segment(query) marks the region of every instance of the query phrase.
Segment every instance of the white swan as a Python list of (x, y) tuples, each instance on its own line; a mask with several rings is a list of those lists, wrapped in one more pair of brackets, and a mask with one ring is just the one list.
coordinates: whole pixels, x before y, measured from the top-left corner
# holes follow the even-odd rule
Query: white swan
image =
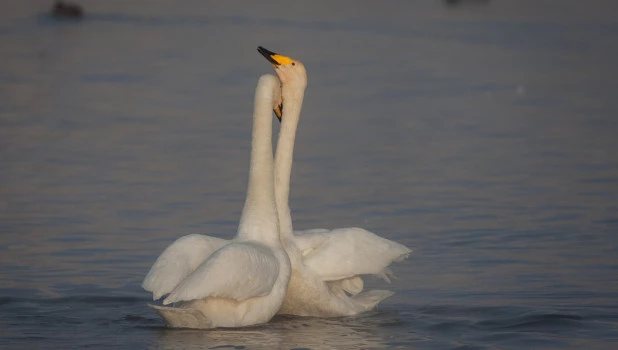
[[(157, 260), (143, 282), (143, 287), (153, 292), (155, 300), (168, 293), (162, 304), (177, 303), (174, 307), (152, 306), (171, 327), (204, 328), (248, 326), (268, 322), (279, 309), (284, 297), (290, 276), (290, 262), (280, 243), (278, 221), (274, 193), (272, 138), (272, 109), (280, 97), (280, 80), (272, 75), (264, 75), (259, 80), (255, 95), (250, 173), (246, 199), (236, 237), (230, 241), (204, 236), (192, 235), (181, 238), (165, 250)], [(173, 258), (181, 256), (178, 260)]]
[[(292, 232), (292, 223), (288, 203), (290, 178), (293, 154), (294, 140), (306, 83), (306, 75), (303, 66), (300, 81), (304, 81), (302, 89), (297, 89), (295, 98), (290, 97), (285, 103), (285, 117), (282, 123), (275, 161), (277, 206), (283, 212), (279, 214), (281, 233), (291, 250), (302, 255), (302, 265), (296, 253), (295, 266), (302, 266), (301, 271), (310, 276), (307, 280), (319, 289), (313, 292), (308, 289), (306, 295), (298, 292), (289, 293), (281, 313), (311, 316), (337, 316), (354, 314), (373, 308), (378, 302), (393, 294), (387, 291), (374, 291), (359, 295), (363, 288), (363, 281), (359, 275), (372, 274), (383, 278), (388, 281), (391, 274), (387, 267), (394, 261), (404, 260), (411, 251), (405, 246), (378, 236), (361, 228), (344, 228), (332, 230), (318, 229)], [(154, 301), (169, 293), (215, 251), (232, 241), (200, 234), (193, 234), (179, 238), (161, 254), (147, 275), (142, 285), (144, 289), (152, 292)], [(298, 62), (286, 57), (275, 54), (261, 48), (263, 54), (277, 67), (280, 62), (285, 65)], [(291, 287), (292, 291), (302, 290), (304, 285), (297, 282), (302, 273), (297, 273)], [(281, 99), (276, 99), (272, 106), (281, 118)], [(350, 299), (346, 293), (356, 297)]]
[(387, 268), (392, 262), (405, 259), (412, 250), (400, 244), (380, 237), (366, 230), (359, 228), (346, 228), (331, 230), (318, 229), (294, 232), (289, 205), (289, 188), (296, 131), (307, 82), (306, 70), (301, 62), (272, 52), (262, 47), (258, 47), (258, 51), (272, 64), (282, 83), (283, 114), (280, 118), (281, 126), (276, 150), (275, 165), (275, 192), (282, 242), (292, 264), (292, 274), (285, 299), (279, 313), (296, 315), (325, 317), (353, 315), (371, 309), (382, 300), (392, 295), (391, 291), (377, 290), (359, 294), (363, 288), (363, 281), (359, 275), (370, 274), (378, 275), (388, 281), (392, 274)]

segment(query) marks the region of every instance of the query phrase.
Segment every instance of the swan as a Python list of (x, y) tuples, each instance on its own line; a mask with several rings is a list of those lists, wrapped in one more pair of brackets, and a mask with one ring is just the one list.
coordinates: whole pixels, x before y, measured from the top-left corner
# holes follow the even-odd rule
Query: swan
[[(380, 237), (362, 228), (319, 229), (293, 231), (289, 204), (289, 188), (295, 135), (306, 84), (306, 73), (301, 62), (296, 70), (303, 73), (296, 83), (301, 87), (294, 90), (288, 89), (289, 98), (286, 102), (285, 117), (281, 121), (282, 99), (280, 95), (273, 99), (273, 109), (282, 123), (275, 157), (276, 201), (278, 206), (282, 240), (286, 241), (287, 250), (295, 253), (296, 259), (292, 262), (297, 272), (288, 291), (297, 291), (288, 294), (280, 313), (308, 316), (337, 316), (352, 315), (371, 309), (379, 302), (393, 294), (387, 291), (374, 291), (358, 295), (363, 289), (363, 281), (360, 275), (376, 275), (390, 282), (389, 277), (393, 276), (388, 267), (392, 262), (405, 259), (411, 251), (403, 245)], [(169, 293), (215, 251), (232, 241), (200, 234), (192, 234), (177, 239), (160, 255), (143, 281), (142, 288), (153, 293), (153, 301)], [(258, 49), (276, 68), (300, 63), (287, 57), (275, 54), (263, 48)], [(302, 295), (303, 285), (298, 282), (304, 274), (308, 275), (307, 284), (319, 290)]]
[(282, 98), (284, 107), (281, 115), (277, 112), (281, 125), (276, 150), (274, 170), (275, 176), (275, 193), (282, 243), (291, 260), (292, 272), (288, 290), (279, 313), (303, 316), (329, 317), (354, 315), (372, 309), (381, 301), (391, 296), (392, 292), (384, 290), (375, 290), (362, 293), (363, 281), (360, 275), (370, 274), (379, 276), (390, 282), (389, 277), (393, 276), (388, 267), (392, 262), (405, 259), (412, 251), (401, 244), (383, 238), (362, 228), (316, 229), (294, 232), (289, 205), (289, 191), (295, 136), (307, 82), (306, 70), (300, 61), (270, 51), (260, 46), (258, 50), (273, 66), (282, 83)]
[[(234, 239), (228, 241), (212, 237), (191, 235), (183, 237), (163, 252), (144, 280), (143, 287), (152, 291), (155, 299), (167, 295), (163, 301), (164, 306), (174, 303), (173, 307), (150, 305), (171, 327), (194, 328), (238, 327), (268, 322), (278, 311), (285, 295), (291, 272), (290, 260), (281, 245), (274, 193), (272, 138), (272, 108), (280, 99), (280, 81), (276, 76), (267, 74), (260, 77), (255, 93), (251, 155), (248, 188), (237, 233)], [(179, 253), (182, 258), (177, 261), (172, 259)]]

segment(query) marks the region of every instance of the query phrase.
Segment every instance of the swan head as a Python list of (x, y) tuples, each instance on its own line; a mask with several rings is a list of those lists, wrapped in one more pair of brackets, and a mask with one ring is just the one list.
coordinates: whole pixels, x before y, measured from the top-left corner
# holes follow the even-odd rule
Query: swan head
[(307, 74), (304, 66), (300, 61), (270, 51), (260, 46), (259, 46), (257, 51), (261, 54), (272, 64), (281, 81), (282, 85), (287, 86), (293, 86), (305, 89), (307, 82)]

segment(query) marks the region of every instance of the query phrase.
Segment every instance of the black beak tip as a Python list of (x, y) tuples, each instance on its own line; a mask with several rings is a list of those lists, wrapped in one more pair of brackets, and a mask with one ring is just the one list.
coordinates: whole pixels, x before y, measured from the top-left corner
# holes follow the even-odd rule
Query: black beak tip
[(275, 53), (264, 48), (265, 47), (259, 46), (258, 47), (258, 52), (259, 52), (263, 55), (275, 55)]
[(276, 55), (276, 53), (270, 51), (259, 45), (257, 51), (263, 56), (271, 63), (276, 66), (277, 66), (281, 65), (271, 57), (274, 55)]

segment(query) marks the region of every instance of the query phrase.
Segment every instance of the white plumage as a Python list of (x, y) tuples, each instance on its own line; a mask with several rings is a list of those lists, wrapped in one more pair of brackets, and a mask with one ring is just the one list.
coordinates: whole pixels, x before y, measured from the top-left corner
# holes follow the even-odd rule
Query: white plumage
[(269, 321), (279, 309), (286, 291), (290, 275), (290, 260), (280, 244), (278, 222), (274, 194), (272, 140), (272, 107), (280, 96), (280, 80), (273, 75), (264, 75), (260, 79), (256, 90), (250, 172), (246, 199), (236, 237), (230, 241), (199, 235), (191, 235), (180, 238), (164, 251), (154, 264), (143, 283), (144, 288), (152, 292), (155, 300), (167, 294), (162, 304), (175, 303), (174, 307), (152, 306), (171, 327), (207, 328), (249, 326)]
[[(393, 261), (400, 261), (408, 257), (411, 249), (361, 228), (317, 229), (293, 231), (289, 204), (289, 188), (295, 135), (306, 85), (306, 73), (303, 65), (299, 61), (259, 48), (260, 52), (273, 64), (282, 84), (282, 96), (275, 95), (273, 106), (278, 108), (282, 98), (284, 104), (281, 127), (274, 166), (274, 188), (281, 242), (291, 261), (292, 270), (289, 284), (279, 313), (323, 317), (353, 315), (374, 308), (379, 302), (392, 295), (391, 291), (379, 290), (362, 292), (364, 284), (361, 275), (375, 275), (389, 282), (392, 275), (388, 267)], [(179, 238), (161, 254), (144, 280), (143, 287), (152, 292), (155, 300), (169, 293), (164, 303), (209, 297), (242, 299), (248, 295), (258, 296), (267, 290), (274, 276), (268, 272), (274, 270), (274, 259), (262, 258), (268, 254), (256, 254), (261, 248), (250, 249), (248, 245), (239, 250), (227, 251), (227, 246), (235, 241), (195, 234)], [(179, 304), (184, 308), (169, 308), (153, 306), (169, 323), (180, 327), (203, 328), (210, 321), (203, 316), (213, 312), (223, 312), (222, 301), (216, 309), (199, 301)], [(230, 261), (237, 261), (226, 265), (207, 262), (218, 253)], [(207, 276), (226, 274), (226, 278), (212, 286)], [(238, 279), (239, 275), (255, 275), (254, 279)], [(243, 218), (251, 216), (243, 211)]]
[(259, 47), (258, 50), (273, 66), (282, 83), (283, 112), (275, 159), (275, 192), (280, 228), (280, 234), (283, 245), (290, 258), (292, 266), (292, 273), (285, 299), (279, 313), (306, 316), (328, 317), (353, 315), (372, 309), (382, 300), (392, 295), (390, 291), (379, 290), (361, 293), (363, 288), (363, 282), (360, 275), (369, 274), (377, 275), (388, 281), (391, 274), (387, 267), (394, 261), (403, 260), (411, 251), (403, 245), (380, 237), (366, 230), (358, 228), (347, 228), (331, 230), (317, 229), (294, 232), (289, 205), (290, 181), (296, 130), (298, 124), (307, 82), (306, 70), (301, 62)]
[(392, 261), (402, 261), (410, 253), (409, 249), (398, 243), (380, 237), (373, 233), (361, 228), (341, 228), (330, 230), (323, 230), (295, 231), (294, 240), (303, 255), (303, 262), (304, 266), (325, 281), (332, 281), (344, 279), (357, 275), (376, 275), (390, 282), (389, 278), (391, 274), (387, 267)]
[(267, 247), (251, 242), (234, 242), (216, 251), (194, 271), (180, 282), (165, 299), (162, 304), (166, 305), (175, 302), (213, 297), (228, 298), (238, 301), (242, 301), (256, 297), (262, 297), (270, 293), (277, 279), (279, 270), (277, 259)]
[(170, 293), (176, 286), (194, 271), (214, 252), (230, 242), (229, 240), (197, 234), (191, 234), (178, 239), (165, 249), (155, 262), (143, 281), (142, 286), (144, 289), (153, 293), (153, 300), (158, 300), (163, 296)]

